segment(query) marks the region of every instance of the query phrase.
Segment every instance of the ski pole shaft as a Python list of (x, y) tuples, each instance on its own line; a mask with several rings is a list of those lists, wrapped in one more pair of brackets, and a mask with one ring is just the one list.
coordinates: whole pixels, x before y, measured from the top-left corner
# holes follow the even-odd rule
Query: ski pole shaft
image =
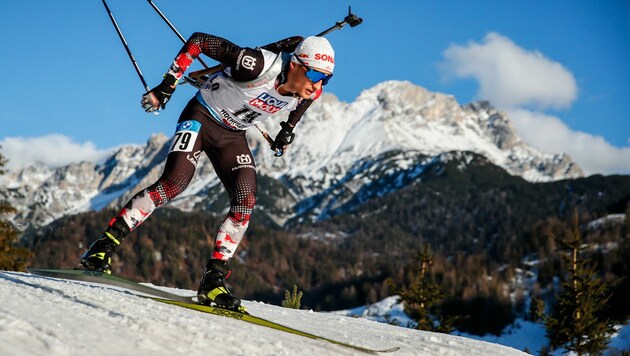
[(263, 136), (268, 142), (271, 145), (275, 144), (274, 143), (274, 141), (267, 132), (263, 130), (256, 124), (254, 124), (254, 125)]
[(323, 37), (329, 33), (342, 28), (346, 23), (345, 21), (341, 21), (339, 22), (338, 22), (333, 26), (322, 32), (316, 35), (318, 37)]
[[(267, 141), (270, 145), (271, 146), (273, 146), (275, 142), (274, 141), (267, 132), (263, 130), (256, 124), (254, 124), (254, 125)], [(279, 148), (275, 151), (275, 155), (277, 156), (281, 156), (283, 154), (283, 150)]]
[[(179, 32), (169, 20), (158, 7), (154, 3), (152, 0), (148, 0), (149, 3), (152, 7), (171, 29), (179, 38), (183, 43), (186, 43), (186, 40)], [(206, 69), (210, 68), (205, 63), (199, 56), (197, 59)]]
[(354, 14), (351, 13), (351, 8), (349, 5), (349, 9), (348, 14), (344, 19), (343, 21), (338, 22), (333, 26), (322, 32), (316, 35), (318, 37), (322, 37), (333, 31), (343, 28), (346, 24), (349, 24), (351, 28), (357, 26), (362, 23), (363, 19), (359, 17)]
[(116, 21), (105, 0), (102, 0), (103, 3), (111, 21), (115, 28), (117, 33), (120, 38), (129, 57), (146, 91), (149, 92), (150, 90), (136, 61), (132, 54), (128, 45)]

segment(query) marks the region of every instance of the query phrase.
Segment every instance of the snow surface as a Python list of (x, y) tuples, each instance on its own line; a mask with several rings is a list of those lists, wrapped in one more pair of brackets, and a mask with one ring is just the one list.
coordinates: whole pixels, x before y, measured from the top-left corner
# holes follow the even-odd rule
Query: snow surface
[[(320, 355), (349, 355), (362, 354), (357, 351), (318, 340), (311, 339), (240, 321), (164, 304), (141, 298), (117, 288), (81, 282), (60, 280), (16, 272), (0, 271), (0, 354), (5, 355), (200, 355), (217, 354), (240, 355), (277, 355), (281, 354)], [(419, 331), (363, 319), (328, 313), (289, 309), (251, 301), (242, 301), (248, 310), (254, 315), (324, 337), (369, 348), (401, 347), (394, 355), (526, 355), (523, 352), (504, 346), (457, 336)], [(180, 295), (193, 295), (194, 291), (157, 287)]]
[(601, 228), (606, 225), (611, 224), (621, 224), (625, 223), (626, 215), (624, 214), (610, 214), (606, 216), (592, 221), (587, 224), (587, 228), (592, 230)]

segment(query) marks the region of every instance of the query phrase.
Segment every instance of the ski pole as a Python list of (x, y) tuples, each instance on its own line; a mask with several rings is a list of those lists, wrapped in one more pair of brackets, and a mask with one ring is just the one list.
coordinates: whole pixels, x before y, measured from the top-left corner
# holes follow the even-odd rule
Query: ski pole
[(349, 5), (349, 9), (348, 14), (344, 19), (343, 21), (339, 22), (338, 22), (333, 26), (326, 30), (316, 35), (318, 37), (322, 37), (331, 32), (342, 28), (347, 24), (349, 23), (350, 27), (355, 27), (359, 25), (363, 22), (363, 19), (351, 13), (351, 8)]
[(128, 45), (116, 21), (105, 0), (102, 0), (103, 4), (105, 8), (108, 13), (109, 17), (117, 32), (132, 63), (146, 91), (149, 92), (150, 90), (136, 61), (132, 54)]
[[(140, 69), (138, 64), (133, 56), (127, 43), (116, 21), (105, 0), (102, 0), (103, 3), (111, 21), (115, 28), (117, 33), (118, 34), (129, 57), (147, 93), (150, 92), (150, 89), (146, 82)], [(155, 110), (153, 115), (159, 115), (159, 110)]]
[[(153, 8), (166, 23), (171, 29), (179, 38), (184, 44), (187, 43), (185, 39), (174, 26), (169, 20), (162, 12), (153, 2), (152, 0), (148, 0), (149, 3)], [(205, 63), (199, 56), (197, 60), (202, 64), (204, 68), (208, 69), (209, 67)]]
[[(184, 83), (188, 83), (199, 89), (202, 83), (198, 80), (202, 77), (219, 71), (224, 69), (224, 65), (219, 65), (209, 68), (207, 64), (200, 58), (202, 57), (197, 57), (197, 60), (202, 64), (205, 69), (199, 70), (191, 73), (187, 76), (182, 77)], [(147, 0), (152, 7), (178, 37), (185, 45), (186, 40), (170, 21), (152, 0)]]
[[(262, 130), (257, 124), (254, 124), (254, 125), (267, 141), (270, 145), (271, 146), (273, 146), (275, 142), (266, 131)], [(276, 149), (274, 155), (277, 157), (281, 156), (283, 154), (283, 150), (281, 148), (277, 148), (279, 149)]]

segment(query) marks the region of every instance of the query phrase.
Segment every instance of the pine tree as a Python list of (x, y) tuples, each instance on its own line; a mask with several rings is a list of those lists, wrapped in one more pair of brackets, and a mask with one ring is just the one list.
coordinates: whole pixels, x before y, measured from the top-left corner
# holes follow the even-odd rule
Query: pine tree
[[(15, 244), (18, 238), (18, 231), (11, 222), (5, 220), (5, 217), (12, 214), (16, 211), (6, 200), (0, 200), (0, 270), (6, 270), (25, 271), (26, 263), (31, 254), (27, 249), (16, 247)], [(6, 163), (5, 159), (0, 152), (0, 176), (6, 172), (3, 169)]]
[(283, 307), (295, 309), (299, 309), (301, 305), (301, 299), (303, 295), (303, 291), (298, 291), (297, 285), (295, 285), (294, 284), (292, 293), (287, 290), (285, 290), (285, 298), (281, 303)]
[(602, 319), (600, 315), (610, 296), (611, 283), (604, 282), (598, 275), (596, 270), (581, 253), (585, 249), (579, 227), (578, 215), (576, 210), (574, 217), (573, 231), (567, 231), (565, 238), (559, 242), (566, 253), (561, 257), (568, 269), (568, 276), (561, 286), (561, 290), (557, 297), (557, 302), (551, 315), (544, 315), (544, 302), (538, 300), (534, 303), (535, 314), (544, 321), (552, 349), (563, 347), (580, 355), (587, 354), (600, 354), (607, 349), (607, 345), (614, 330), (612, 321), (608, 319)]
[(432, 256), (426, 243), (423, 248), (416, 256), (417, 265), (414, 279), (408, 289), (404, 289), (397, 286), (390, 280), (390, 290), (394, 293), (399, 295), (401, 300), (405, 306), (405, 310), (410, 317), (416, 322), (416, 329), (448, 333), (452, 331), (455, 318), (449, 317), (445, 317), (441, 312), (439, 308), (445, 298), (445, 294), (438, 284), (429, 280), (428, 270), (432, 263)]

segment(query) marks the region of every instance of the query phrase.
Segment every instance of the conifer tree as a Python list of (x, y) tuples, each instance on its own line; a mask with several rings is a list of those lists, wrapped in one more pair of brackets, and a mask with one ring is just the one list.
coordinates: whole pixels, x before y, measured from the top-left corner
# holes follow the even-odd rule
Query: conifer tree
[(557, 297), (557, 301), (551, 314), (544, 314), (545, 305), (541, 300), (537, 300), (534, 305), (536, 315), (544, 321), (552, 350), (561, 347), (580, 355), (587, 354), (600, 354), (607, 349), (607, 345), (614, 330), (612, 320), (601, 318), (601, 314), (610, 296), (611, 283), (604, 282), (598, 275), (595, 267), (591, 265), (589, 260), (581, 254), (585, 247), (579, 227), (577, 210), (574, 215), (573, 229), (567, 232), (564, 240), (559, 241), (565, 253), (561, 256), (568, 271), (567, 277), (561, 286), (561, 290)]
[(416, 322), (416, 329), (448, 333), (453, 330), (453, 325), (456, 320), (451, 317), (446, 317), (441, 313), (440, 306), (445, 298), (445, 294), (437, 283), (430, 281), (428, 273), (430, 267), (432, 263), (432, 256), (426, 243), (420, 252), (417, 253), (416, 258), (417, 265), (414, 278), (409, 288), (404, 289), (397, 286), (390, 280), (390, 290), (394, 293), (399, 295), (401, 300), (404, 304), (406, 313)]
[[(12, 223), (6, 220), (7, 215), (14, 214), (15, 210), (7, 201), (0, 199), (0, 270), (6, 270), (25, 271), (26, 263), (27, 259), (30, 257), (30, 253), (27, 249), (16, 247), (15, 244), (18, 238), (18, 230), (14, 227)], [(0, 176), (6, 172), (2, 169), (6, 165), (6, 160), (0, 152)]]
[(301, 305), (301, 299), (303, 295), (303, 291), (298, 291), (297, 285), (293, 285), (293, 291), (289, 293), (289, 290), (285, 290), (285, 298), (281, 303), (283, 307), (295, 309), (299, 309)]

